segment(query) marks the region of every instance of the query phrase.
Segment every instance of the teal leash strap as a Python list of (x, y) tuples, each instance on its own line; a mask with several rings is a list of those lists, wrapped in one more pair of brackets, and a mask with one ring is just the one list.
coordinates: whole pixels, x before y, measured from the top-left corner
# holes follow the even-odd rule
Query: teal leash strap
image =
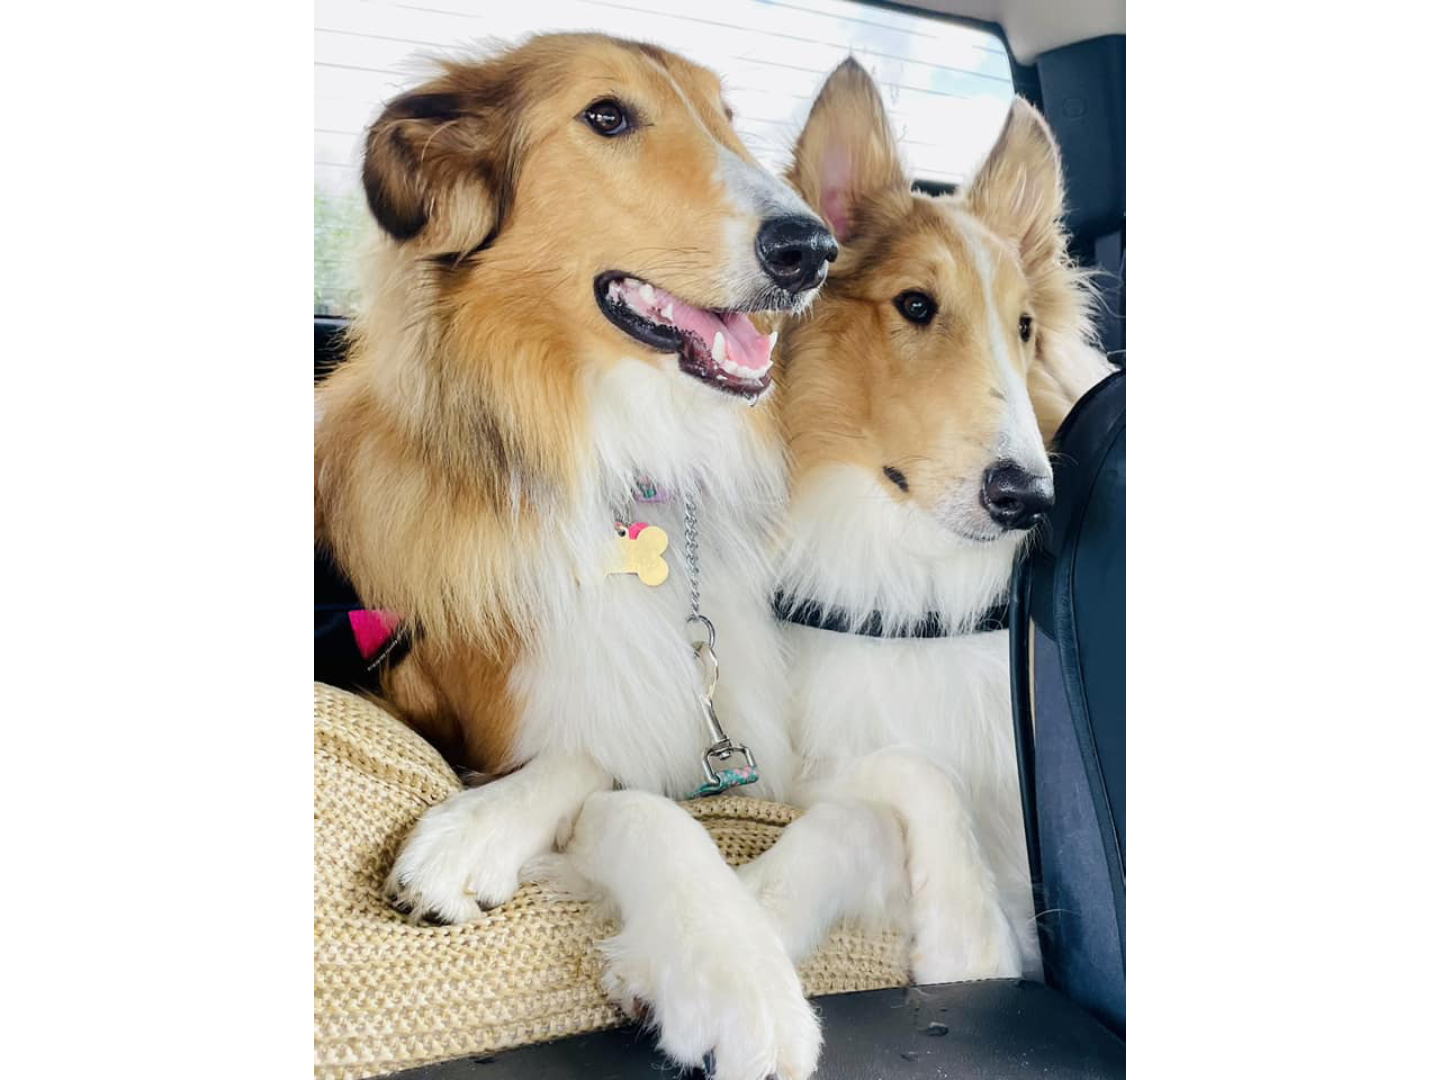
[(755, 783), (759, 778), (758, 770), (748, 767), (720, 770), (715, 781), (702, 784), (685, 797), (689, 799), (719, 795), (732, 788)]

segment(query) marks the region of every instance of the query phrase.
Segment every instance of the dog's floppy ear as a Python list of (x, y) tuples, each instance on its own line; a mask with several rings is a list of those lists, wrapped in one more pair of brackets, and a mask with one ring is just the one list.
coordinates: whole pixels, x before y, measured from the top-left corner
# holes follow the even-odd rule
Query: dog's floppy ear
[(887, 191), (909, 191), (909, 185), (877, 86), (855, 58), (847, 58), (832, 72), (818, 95), (796, 146), (795, 159), (786, 178), (812, 207), (821, 213), (841, 243), (852, 239), (863, 224), (858, 213), (868, 199)]
[(968, 210), (1001, 236), (1017, 243), (1027, 274), (1063, 255), (1064, 237), (1060, 221), (1064, 203), (1063, 177), (1057, 144), (1042, 115), (1023, 98), (1015, 98), (997, 143), (962, 197)]
[(498, 231), (511, 200), (522, 125), (509, 107), (520, 94), (491, 65), (451, 66), (444, 75), (390, 102), (367, 133), (362, 178), (371, 212), (384, 230), (397, 241), (416, 241), (427, 250), (453, 251), (474, 247)]

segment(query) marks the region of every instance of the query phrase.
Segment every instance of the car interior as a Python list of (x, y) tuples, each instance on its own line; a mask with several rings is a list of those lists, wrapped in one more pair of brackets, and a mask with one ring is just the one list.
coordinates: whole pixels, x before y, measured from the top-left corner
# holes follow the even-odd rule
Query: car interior
[[(817, 998), (826, 1041), (817, 1076), (832, 1080), (884, 1077), (1116, 1077), (1125, 1074), (1125, 14), (1124, 0), (1082, 0), (1062, 5), (1033, 0), (934, 0), (916, 4), (849, 3), (850, 17), (892, 24), (897, 13), (930, 23), (982, 30), (1002, 46), (1012, 88), (1043, 112), (1056, 135), (1064, 163), (1072, 257), (1095, 273), (1098, 341), (1118, 370), (1079, 401), (1056, 438), (1056, 503), (1041, 541), (1018, 569), (1012, 587), (1010, 615), (1013, 702), (1018, 760), (1044, 964), (1044, 981), (1008, 980), (902, 987)], [(392, 1075), (418, 1080), (587, 1077), (646, 1078), (665, 1065), (646, 1032), (627, 1026), (480, 1057), (465, 1057)], [(317, 384), (344, 359), (345, 305), (321, 290), (320, 205), (321, 143), (317, 134), (317, 275), (314, 378)], [(963, 180), (917, 171), (923, 189), (944, 192)], [(326, 593), (317, 562), (317, 640)], [(809, 0), (774, 6), (804, 13)], [(602, 29), (605, 5), (595, 5), (596, 28)]]

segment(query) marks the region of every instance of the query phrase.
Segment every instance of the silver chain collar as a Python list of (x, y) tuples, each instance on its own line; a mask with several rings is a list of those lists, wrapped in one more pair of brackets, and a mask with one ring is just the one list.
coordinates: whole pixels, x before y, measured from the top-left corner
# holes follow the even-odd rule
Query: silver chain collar
[[(684, 498), (683, 552), (689, 583), (691, 608), (689, 621), (698, 621), (703, 619), (700, 610), (700, 578), (698, 524), (694, 498), (693, 494), (687, 491)], [(713, 638), (713, 626), (710, 634)]]

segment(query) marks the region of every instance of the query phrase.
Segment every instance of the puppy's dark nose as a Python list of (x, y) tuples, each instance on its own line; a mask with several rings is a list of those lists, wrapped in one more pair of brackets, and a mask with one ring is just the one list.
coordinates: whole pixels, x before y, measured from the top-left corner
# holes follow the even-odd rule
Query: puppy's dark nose
[(1039, 517), (1054, 504), (1053, 484), (1049, 479), (1032, 474), (1013, 462), (1003, 460), (988, 468), (984, 474), (981, 487), (981, 501), (991, 518), (1005, 529), (1029, 529)]
[(823, 281), (826, 265), (838, 256), (837, 241), (818, 219), (806, 216), (794, 215), (771, 219), (763, 223), (757, 235), (756, 250), (761, 266), (774, 283), (792, 294), (815, 288)]

